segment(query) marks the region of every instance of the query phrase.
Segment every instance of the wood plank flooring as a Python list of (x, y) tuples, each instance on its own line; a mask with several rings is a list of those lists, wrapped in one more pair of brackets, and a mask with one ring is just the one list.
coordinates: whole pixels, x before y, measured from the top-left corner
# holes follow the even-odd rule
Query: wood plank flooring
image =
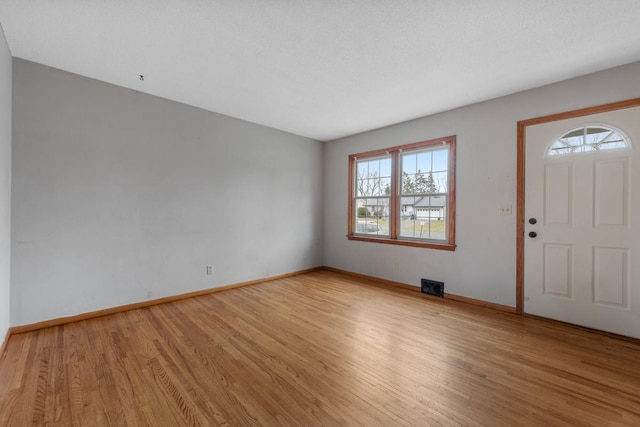
[(533, 319), (459, 303), (428, 298), (414, 292), (386, 288), (334, 272), (320, 271), (285, 279), (12, 336), (0, 365), (0, 426), (56, 425), (91, 426), (180, 426), (184, 425), (297, 426), (426, 426), (433, 425), (508, 426), (640, 425), (640, 345), (560, 324)]

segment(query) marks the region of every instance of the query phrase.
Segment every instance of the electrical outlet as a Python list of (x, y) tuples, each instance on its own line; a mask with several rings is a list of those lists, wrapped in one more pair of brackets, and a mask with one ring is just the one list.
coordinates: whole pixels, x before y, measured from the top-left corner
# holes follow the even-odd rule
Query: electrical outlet
[(501, 205), (499, 209), (499, 214), (502, 215), (507, 216), (512, 215), (512, 205), (508, 204), (504, 204), (506, 205)]
[(206, 274), (208, 275), (212, 275), (214, 270), (213, 266), (207, 266), (206, 269)]

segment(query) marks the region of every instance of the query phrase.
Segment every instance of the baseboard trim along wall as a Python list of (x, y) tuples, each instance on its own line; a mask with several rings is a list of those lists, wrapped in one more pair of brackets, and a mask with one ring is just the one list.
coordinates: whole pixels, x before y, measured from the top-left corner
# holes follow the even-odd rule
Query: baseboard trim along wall
[[(171, 302), (257, 284), (295, 276), (322, 270), (329, 271), (348, 276), (373, 282), (379, 285), (415, 292), (421, 296), (433, 300), (439, 300), (440, 298), (420, 293), (420, 287), (349, 271), (327, 266), (320, 266), (269, 277), (212, 288), (136, 303), (60, 318), (24, 325), (9, 328), (0, 346), (0, 361), (2, 360), (10, 337), (13, 335), (90, 319)], [(445, 293), (444, 300), (466, 303), (508, 313), (516, 313), (516, 308), (453, 294)], [(594, 333), (621, 339), (636, 344), (640, 343), (639, 339), (624, 336), (575, 325), (570, 325)], [(560, 324), (569, 325), (567, 323), (528, 314), (524, 314), (525, 317), (546, 321), (551, 325)]]
[(7, 336), (17, 334), (33, 331), (49, 327), (57, 326), (123, 312), (136, 309), (150, 307), (156, 305), (168, 303), (185, 299), (214, 293), (256, 284), (285, 278), (303, 274), (324, 269), (321, 266), (311, 268), (269, 277), (212, 288), (166, 297), (124, 305), (80, 314), (66, 317), (58, 318), (30, 324), (12, 327), (9, 330)]
[[(25, 325), (11, 327), (8, 331), (0, 349), (0, 359), (8, 340), (11, 335), (34, 331), (48, 327), (52, 327), (109, 315), (171, 302), (214, 293), (256, 284), (290, 277), (321, 270), (326, 270), (370, 281), (387, 286), (393, 287), (420, 293), (420, 287), (362, 274), (327, 266), (320, 266), (294, 272), (217, 287), (135, 303), (59, 318), (44, 321)], [(448, 293), (444, 293), (444, 299), (471, 304), (509, 313), (514, 313), (516, 308)], [(424, 295), (428, 298), (436, 298), (430, 296)]]
[[(376, 277), (339, 269), (332, 267), (325, 266), (324, 269), (326, 270), (376, 282), (377, 283), (420, 293), (420, 287), (408, 285), (403, 283), (393, 281)], [(444, 299), (471, 304), (479, 306), (485, 307), (504, 312), (513, 313), (517, 312), (514, 307), (498, 304), (476, 299), (448, 293), (444, 292)], [(428, 298), (437, 298), (431, 296), (425, 295)]]

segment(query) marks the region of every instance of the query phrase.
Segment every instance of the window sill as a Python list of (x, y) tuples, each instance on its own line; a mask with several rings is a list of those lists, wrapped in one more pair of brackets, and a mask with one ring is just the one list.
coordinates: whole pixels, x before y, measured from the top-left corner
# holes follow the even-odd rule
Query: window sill
[(376, 237), (367, 237), (359, 235), (347, 235), (348, 240), (369, 242), (378, 243), (424, 248), (433, 249), (452, 251), (455, 251), (456, 245), (448, 243), (422, 242), (411, 240), (405, 240)]

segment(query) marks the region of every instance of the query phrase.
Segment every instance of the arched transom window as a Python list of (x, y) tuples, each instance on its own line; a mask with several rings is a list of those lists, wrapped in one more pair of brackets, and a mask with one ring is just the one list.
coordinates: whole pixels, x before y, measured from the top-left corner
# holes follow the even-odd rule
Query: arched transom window
[(547, 156), (570, 155), (568, 154), (591, 152), (600, 150), (621, 149), (629, 148), (630, 146), (628, 139), (621, 131), (613, 129), (604, 125), (588, 125), (573, 129), (563, 135), (550, 145), (546, 154)]

